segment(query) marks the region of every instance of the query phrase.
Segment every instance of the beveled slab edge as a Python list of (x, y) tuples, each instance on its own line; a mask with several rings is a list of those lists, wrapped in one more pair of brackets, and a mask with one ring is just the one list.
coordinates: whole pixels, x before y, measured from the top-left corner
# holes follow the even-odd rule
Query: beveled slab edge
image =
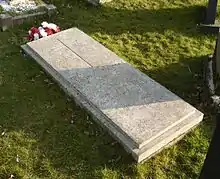
[[(81, 93), (81, 92), (71, 85), (69, 81), (68, 81), (61, 75), (49, 63), (40, 56), (30, 44), (30, 42), (23, 46), (23, 48), (27, 49), (24, 51), (28, 51), (29, 54), (44, 68), (46, 67), (47, 71), (49, 71), (49, 74), (54, 74), (51, 76), (61, 76), (59, 77), (63, 79), (62, 80), (56, 81), (65, 85), (68, 84), (79, 94), (81, 94), (81, 99), (79, 99), (80, 101), (83, 97), (83, 99), (89, 103), (90, 103), (90, 106), (98, 112), (102, 114), (102, 115), (109, 124), (109, 125), (114, 126), (114, 131), (120, 132), (123, 136), (124, 139), (125, 137), (128, 142), (129, 140), (129, 146), (133, 148), (134, 146), (138, 147), (139, 145), (138, 143), (124, 131), (116, 124), (106, 115), (94, 104), (88, 100), (86, 96)], [(48, 38), (49, 41), (49, 38), (56, 37), (58, 33), (51, 36), (46, 37), (38, 40), (38, 42), (44, 39)], [(37, 41), (33, 41), (34, 44)], [(72, 95), (73, 97), (75, 96), (73, 95)], [(99, 121), (102, 122), (104, 121)], [(51, 72), (52, 71), (54, 72)]]
[(33, 58), (37, 63), (41, 65), (41, 66), (59, 85), (69, 96), (73, 97), (76, 103), (77, 104), (82, 107), (86, 109), (93, 117), (96, 122), (100, 124), (107, 129), (108, 132), (122, 144), (130, 154), (135, 147), (132, 140), (131, 142), (128, 138), (119, 131), (110, 123), (108, 119), (106, 119), (106, 116), (100, 112), (89, 103), (80, 93), (73, 88), (67, 85), (61, 77), (60, 77), (51, 69), (43, 63), (41, 59), (36, 55), (32, 51), (27, 45), (22, 45), (21, 47), (24, 52), (29, 56)]
[(183, 137), (190, 131), (198, 125), (203, 119), (204, 114), (197, 110), (196, 111), (193, 116), (189, 116), (189, 118), (183, 121), (178, 125), (176, 126), (166, 133), (165, 133), (150, 143), (146, 145), (140, 149), (134, 149), (132, 152), (132, 154), (136, 161), (140, 163), (141, 162), (145, 161), (156, 154), (163, 150), (163, 149), (168, 147), (172, 145), (177, 142)]
[[(115, 59), (116, 62), (118, 57), (120, 63), (122, 61), (131, 67), (134, 72), (144, 81), (148, 81), (149, 80), (154, 84), (159, 86), (164, 89), (163, 93), (167, 93), (176, 97), (185, 103), (183, 100), (166, 88), (137, 69), (133, 67), (128, 63), (122, 59), (113, 52), (108, 49), (104, 46), (91, 37), (86, 34), (82, 31), (77, 28), (70, 28), (59, 33), (40, 39), (37, 41), (30, 42), (27, 44), (32, 51), (34, 52), (41, 58), (41, 53), (38, 48), (34, 49), (42, 43), (50, 41), (50, 40), (59, 39), (60, 36), (69, 36), (73, 33), (75, 37), (74, 36), (75, 41), (77, 41), (77, 37), (81, 35), (82, 35), (84, 40), (92, 41), (92, 45), (95, 41), (95, 44), (99, 44), (99, 48), (103, 48), (105, 52), (106, 50), (110, 53), (114, 53), (114, 56), (117, 56), (116, 61)], [(139, 134), (136, 135), (136, 137), (131, 135), (130, 135), (129, 131), (125, 131), (119, 126), (110, 119), (109, 122), (117, 128), (118, 132), (120, 129), (120, 132), (124, 134), (122, 135), (127, 135), (127, 138), (132, 141), (137, 148), (141, 148), (151, 141), (158, 137), (160, 135), (161, 135), (168, 130), (176, 125), (182, 121), (180, 120), (185, 120), (185, 117), (188, 117), (188, 115), (193, 115), (190, 113), (185, 113), (183, 118), (178, 118), (176, 119), (180, 119), (168, 127), (163, 129), (159, 131), (158, 135), (154, 135), (154, 136), (147, 140), (143, 139), (137, 137)], [(55, 67), (49, 63), (48, 63), (47, 59), (41, 59), (51, 67), (51, 69)], [(79, 56), (83, 61), (85, 57), (81, 56), (80, 57), (80, 52)], [(196, 109), (192, 106), (193, 113), (194, 113)], [(97, 107), (96, 108), (102, 112), (104, 112), (102, 110)], [(85, 62), (87, 60), (88, 62), (89, 58), (85, 58)], [(74, 50), (74, 47), (70, 47), (68, 48), (73, 48)], [(85, 95), (85, 99), (88, 100), (86, 97)], [(80, 37), (79, 40), (80, 42)]]
[[(194, 113), (199, 116), (195, 117), (195, 115), (189, 117), (189, 120), (186, 120), (185, 120), (181, 123), (157, 138), (153, 141), (142, 147), (142, 148), (138, 149), (134, 146), (132, 141), (129, 141), (127, 137), (122, 133), (116, 129), (113, 125), (106, 120), (106, 116), (93, 107), (78, 91), (76, 91), (65, 83), (59, 76), (45, 65), (40, 58), (35, 55), (32, 50), (26, 45), (21, 46), (25, 53), (29, 55), (39, 63), (46, 71), (48, 73), (55, 79), (64, 91), (75, 99), (76, 103), (82, 106), (86, 109), (87, 109), (89, 113), (93, 115), (94, 120), (106, 128), (109, 133), (123, 145), (127, 152), (132, 153), (132, 155), (138, 163), (144, 161), (159, 152), (163, 149), (168, 146), (175, 141), (176, 143), (179, 139), (181, 135), (182, 136), (185, 134), (192, 128), (202, 121), (203, 117), (202, 113), (198, 111)], [(156, 145), (155, 143), (156, 140)]]

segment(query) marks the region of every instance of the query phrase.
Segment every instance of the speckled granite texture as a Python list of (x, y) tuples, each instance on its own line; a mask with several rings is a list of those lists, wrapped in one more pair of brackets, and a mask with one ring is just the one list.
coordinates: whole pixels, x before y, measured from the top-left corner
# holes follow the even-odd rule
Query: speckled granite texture
[(162, 149), (169, 144), (183, 135), (200, 122), (203, 118), (203, 114), (158, 83), (136, 69), (115, 54), (81, 31), (76, 28), (72, 28), (57, 34), (27, 44), (22, 47), (26, 53), (33, 57), (69, 94), (75, 98), (75, 100), (92, 113), (96, 121), (105, 126), (114, 137), (119, 140), (128, 152), (131, 152), (135, 159), (140, 162), (148, 158)]

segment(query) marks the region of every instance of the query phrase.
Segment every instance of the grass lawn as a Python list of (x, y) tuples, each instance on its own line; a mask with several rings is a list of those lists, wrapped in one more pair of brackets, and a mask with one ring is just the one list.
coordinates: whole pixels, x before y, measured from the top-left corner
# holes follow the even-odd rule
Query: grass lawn
[(0, 33), (0, 178), (4, 179), (13, 174), (16, 179), (43, 179), (94, 178), (117, 179), (115, 178), (166, 179), (179, 178), (194, 179), (198, 176), (206, 154), (214, 124), (215, 124), (209, 108), (201, 103), (200, 94), (203, 85), (201, 71), (202, 67), (201, 63), (204, 58), (213, 51), (216, 38), (199, 33), (196, 26), (202, 18), (201, 6), (207, 4), (206, 0), (116, 0), (101, 7), (97, 8), (90, 6), (82, 0), (51, 0), (59, 9), (59, 14), (53, 18), (53, 22), (57, 23), (64, 29), (76, 26), (103, 44), (142, 71), (205, 113), (205, 118), (204, 122), (175, 145), (163, 151), (143, 164), (136, 165), (132, 159), (119, 144), (94, 122), (90, 118), (85, 111), (76, 106), (42, 70), (33, 60), (24, 58), (20, 52), (20, 45), (24, 43), (27, 30), (34, 24), (38, 25), (40, 21), (26, 24)]

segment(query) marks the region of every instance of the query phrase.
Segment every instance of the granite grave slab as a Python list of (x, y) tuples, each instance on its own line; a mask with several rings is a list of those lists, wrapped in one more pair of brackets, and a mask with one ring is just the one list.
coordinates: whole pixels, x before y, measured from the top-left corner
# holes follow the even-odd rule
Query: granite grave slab
[(58, 82), (64, 90), (76, 100), (76, 102), (88, 110), (94, 117), (94, 119), (107, 129), (125, 148), (129, 152), (133, 155), (134, 159), (138, 162), (144, 161), (170, 144), (177, 140), (202, 121), (203, 117), (202, 113), (167, 89), (149, 77), (133, 67), (111, 51), (75, 27), (51, 36), (22, 45), (22, 49), (33, 58)]

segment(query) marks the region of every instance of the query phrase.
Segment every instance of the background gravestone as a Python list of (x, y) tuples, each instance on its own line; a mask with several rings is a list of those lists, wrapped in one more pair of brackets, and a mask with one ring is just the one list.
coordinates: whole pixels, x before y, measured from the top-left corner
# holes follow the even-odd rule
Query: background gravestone
[(216, 71), (219, 76), (220, 76), (220, 32), (218, 32), (218, 36), (216, 46), (216, 53), (215, 51), (216, 55), (215, 59), (216, 63)]
[(219, 154), (220, 148), (219, 138), (220, 136), (220, 114), (218, 113), (216, 117), (216, 127), (212, 137), (206, 158), (201, 171), (199, 179), (209, 179), (207, 178), (214, 179), (218, 179), (220, 174), (220, 169), (219, 171), (220, 163), (220, 152)]
[(216, 20), (217, 12), (217, 10), (218, 0), (209, 0), (208, 3), (208, 5), (206, 9), (205, 18), (201, 25), (201, 27), (202, 31), (210, 33), (218, 33), (219, 31), (220, 25), (219, 21)]
[(113, 0), (87, 0), (88, 2), (96, 6), (104, 3), (112, 1)]
[(217, 6), (218, 0), (209, 0), (207, 9), (206, 14), (205, 22), (203, 23), (208, 24), (215, 24), (215, 21), (217, 13)]
[[(46, 4), (42, 1), (36, 0), (9, 0), (11, 1), (5, 0), (0, 0), (0, 26), (1, 30), (5, 31), (5, 30), (14, 25), (22, 24), (24, 21), (33, 19), (33, 18), (45, 15), (48, 15), (49, 17), (56, 11), (56, 7), (54, 5), (50, 4)], [(30, 1), (30, 3), (27, 2)]]

